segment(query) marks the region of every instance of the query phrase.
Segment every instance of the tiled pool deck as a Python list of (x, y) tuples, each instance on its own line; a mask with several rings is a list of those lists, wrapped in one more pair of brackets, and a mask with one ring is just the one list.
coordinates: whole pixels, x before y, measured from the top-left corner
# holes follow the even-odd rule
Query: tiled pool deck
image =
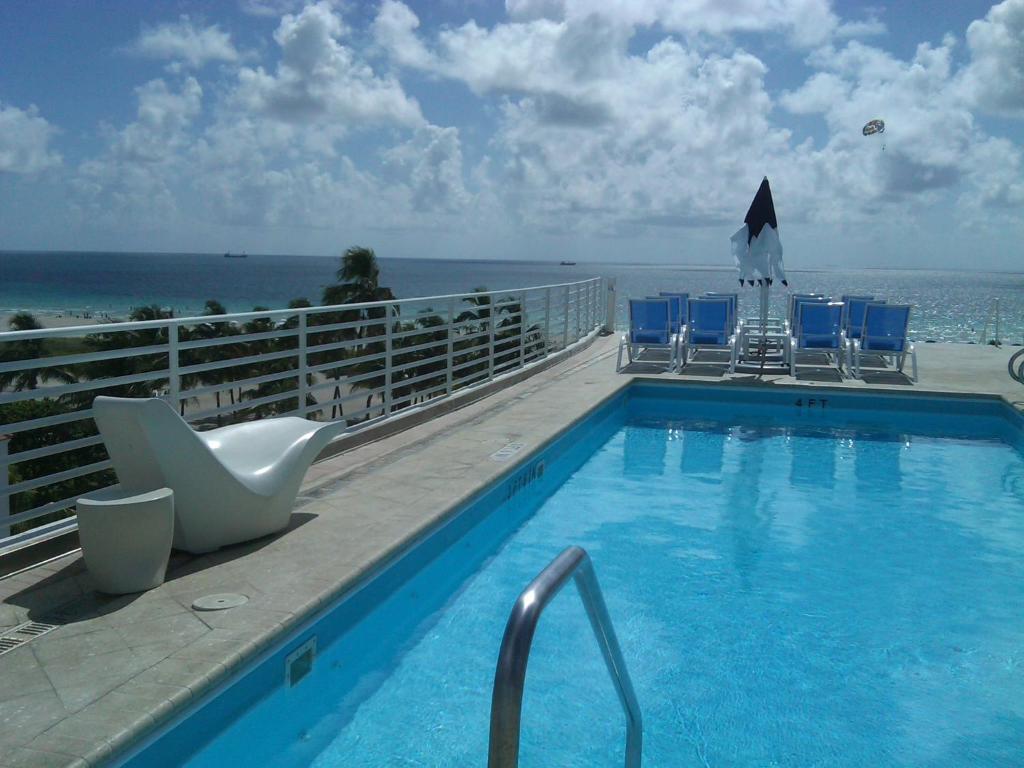
[[(746, 386), (814, 385), (996, 395), (1024, 408), (1024, 388), (1008, 377), (1005, 365), (1013, 349), (959, 345), (919, 345), (921, 380), (914, 386), (895, 373), (880, 373), (863, 381), (838, 381), (826, 370), (803, 369), (798, 380), (785, 376), (724, 375), (722, 366), (711, 362), (692, 365), (685, 376), (657, 372), (638, 363), (624, 375), (615, 373), (616, 339), (603, 337), (572, 358), (483, 399), (405, 430), (323, 460), (310, 469), (289, 530), (280, 535), (195, 558), (174, 557), (164, 586), (146, 593), (114, 598), (95, 593), (77, 553), (0, 581), (0, 631), (29, 620), (57, 623), (59, 628), (0, 657), (0, 766), (25, 767), (103, 765), (115, 759), (321, 605), (350, 589), (366, 574), (483, 487), (511, 469), (636, 376)], [(189, 607), (196, 597), (221, 592), (242, 592), (250, 599), (244, 607), (198, 614)], [(526, 445), (512, 460), (497, 463), (489, 456), (512, 441)]]

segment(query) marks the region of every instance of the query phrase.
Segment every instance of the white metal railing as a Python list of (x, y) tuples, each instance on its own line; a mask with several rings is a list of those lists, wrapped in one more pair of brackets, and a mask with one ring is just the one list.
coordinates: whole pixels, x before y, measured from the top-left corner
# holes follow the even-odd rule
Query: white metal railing
[(607, 308), (606, 284), (600, 277), (585, 281), (529, 288), (344, 305), (153, 320), (0, 333), (0, 549), (0, 553), (72, 530), (76, 525), (70, 511), (81, 493), (113, 483), (111, 466), (91, 418), (91, 400), (98, 394), (163, 397), (199, 429), (267, 416), (290, 415), (329, 420), (345, 419), (354, 430), (470, 386), (479, 385), (537, 362), (587, 336), (605, 323)]

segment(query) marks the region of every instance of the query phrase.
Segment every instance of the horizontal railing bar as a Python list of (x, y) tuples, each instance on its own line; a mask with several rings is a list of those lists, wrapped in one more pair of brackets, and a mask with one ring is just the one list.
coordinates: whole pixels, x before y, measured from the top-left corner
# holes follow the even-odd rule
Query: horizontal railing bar
[(151, 372), (116, 377), (104, 379), (97, 379), (80, 383), (0, 394), (0, 404), (36, 399), (40, 396), (56, 398), (65, 394), (104, 389), (139, 382), (159, 379), (168, 377), (169, 371), (165, 369)]
[(259, 398), (249, 399), (227, 404), (220, 407), (206, 410), (190, 415), (189, 420), (194, 422), (212, 417), (254, 408), (282, 400), (299, 396), (300, 390), (296, 389), (281, 393), (277, 393)]
[(0, 425), (0, 434), (12, 434), (35, 430), (66, 423), (79, 421), (92, 418), (93, 413), (91, 407), (77, 411), (54, 415)]
[(375, 343), (384, 343), (385, 336), (371, 337), (367, 339), (354, 339), (313, 346), (307, 346), (307, 354), (311, 355), (335, 350), (366, 346)]
[(141, 347), (131, 347), (87, 353), (25, 359), (0, 364), (0, 373), (64, 366), (116, 359), (168, 353), (168, 345), (164, 344)]
[(402, 379), (394, 384), (392, 388), (405, 388), (416, 384), (422, 381), (433, 379), (444, 379), (446, 376), (446, 370), (441, 370), (422, 374), (406, 379)]
[[(192, 316), (142, 321), (117, 322), (22, 331), (12, 331), (0, 332), (0, 343), (25, 339), (133, 331), (187, 325), (233, 322), (263, 318), (287, 318), (345, 311), (352, 311), (379, 308), (386, 306), (400, 307), (417, 303), (472, 299), (478, 299), (483, 296), (496, 296), (543, 291), (550, 289), (562, 289), (598, 283), (602, 278), (591, 278), (583, 281), (536, 286), (523, 289), (507, 289), (482, 293), (465, 293), (398, 299), (382, 302), (372, 302), (260, 311), (208, 316)], [(310, 333), (317, 326), (309, 325)]]
[(422, 336), (440, 333), (444, 333), (446, 338), (448, 329), (447, 324), (443, 325), (421, 327), (404, 331), (394, 332), (390, 335), (393, 342), (406, 338), (417, 336)]
[(246, 334), (239, 334), (206, 339), (183, 341), (179, 341), (178, 345), (180, 350), (186, 350), (231, 345), (241, 345), (258, 341), (285, 338), (298, 336), (300, 331), (296, 328)]
[(9, 485), (4, 492), (8, 495), (14, 495), (85, 475), (91, 474), (113, 466), (109, 459), (55, 473), (27, 480)]
[[(79, 493), (74, 496), (48, 503), (39, 507), (12, 514), (7, 518), (7, 522), (12, 525), (38, 518), (67, 509), (75, 505), (82, 493)], [(5, 540), (0, 540), (1, 544)]]
[[(370, 390), (361, 390), (353, 391), (346, 395), (319, 403), (318, 408), (326, 408), (342, 404), (349, 401), (357, 399), (365, 400), (366, 398), (371, 396), (376, 397), (383, 393), (385, 388), (382, 387)], [(383, 407), (381, 404), (373, 408), (379, 408)], [(351, 414), (344, 414), (347, 417)]]
[(25, 546), (55, 538), (73, 531), (77, 528), (77, 516), (72, 516), (40, 525), (22, 532), (0, 540), (0, 557), (18, 550)]
[(483, 366), (486, 370), (488, 364), (486, 358), (480, 358), (478, 359), (471, 360), (460, 364), (452, 366), (452, 371), (456, 372), (475, 365)]
[(185, 366), (179, 367), (179, 374), (184, 375), (241, 366), (298, 356), (300, 350), (296, 348), (277, 352), (253, 355)]
[[(393, 365), (391, 368), (392, 373), (398, 373), (411, 368), (416, 368), (438, 362), (447, 360), (447, 354), (442, 354), (431, 358), (426, 358), (413, 361), (399, 365)], [(443, 368), (441, 371), (443, 375)]]
[(405, 402), (409, 402), (418, 397), (425, 397), (429, 398), (430, 394), (442, 392), (446, 390), (446, 385), (442, 383), (439, 387), (435, 387), (431, 389), (419, 391), (397, 398), (392, 401), (392, 406), (400, 405)]
[(227, 390), (267, 383), (278, 380), (296, 378), (300, 371), (296, 368), (287, 371), (239, 380), (234, 380), (181, 391), (179, 396), (183, 399), (213, 394)]
[[(315, 335), (345, 330), (360, 329), (373, 326), (385, 326), (389, 321), (386, 316), (377, 318), (364, 318), (352, 321), (321, 325), (307, 325), (307, 333)], [(392, 317), (392, 321), (396, 318)]]
[(408, 347), (395, 347), (393, 350), (393, 356), (397, 358), (406, 355), (429, 349), (446, 346), (448, 342), (447, 338), (444, 339), (431, 341)]
[(463, 387), (471, 384), (477, 379), (486, 379), (488, 376), (488, 370), (485, 368), (484, 370), (471, 373), (459, 378), (453, 378), (453, 386)]
[(314, 384), (310, 386), (310, 391), (322, 389), (337, 385), (351, 384), (356, 383), (377, 377), (384, 377), (386, 369), (382, 366), (379, 370), (367, 371), (360, 374), (349, 376), (344, 376), (338, 380), (328, 379), (322, 382)]
[(102, 437), (98, 435), (82, 438), (6, 455), (0, 454), (0, 466), (6, 466), (75, 450), (102, 443)]

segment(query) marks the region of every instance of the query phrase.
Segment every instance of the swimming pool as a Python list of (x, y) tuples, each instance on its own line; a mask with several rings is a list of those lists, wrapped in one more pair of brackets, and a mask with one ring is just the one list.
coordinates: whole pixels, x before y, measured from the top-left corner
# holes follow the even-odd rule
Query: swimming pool
[[(509, 609), (522, 588), (569, 543), (587, 548), (597, 572), (644, 714), (644, 766), (727, 765), (1011, 765), (1024, 753), (1024, 465), (1019, 417), (993, 401), (779, 390), (771, 393), (636, 383), (479, 498), (354, 595), (340, 603), (130, 760), (130, 765), (266, 765), (299, 766), (484, 765), (495, 658)], [(522, 766), (621, 766), (624, 719), (578, 598), (567, 589), (548, 607), (535, 640), (524, 699)], [(284, 680), (284, 658), (315, 636), (318, 654), (309, 674), (290, 688)]]

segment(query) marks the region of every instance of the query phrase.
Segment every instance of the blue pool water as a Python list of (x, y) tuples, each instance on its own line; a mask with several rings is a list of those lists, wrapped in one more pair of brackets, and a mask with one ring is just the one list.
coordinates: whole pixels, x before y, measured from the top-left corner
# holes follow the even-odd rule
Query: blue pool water
[[(510, 607), (525, 584), (569, 543), (590, 552), (644, 712), (644, 766), (1018, 766), (1024, 751), (1024, 464), (1016, 426), (988, 405), (917, 400), (914, 411), (873, 410), (862, 397), (776, 398), (776, 404), (734, 402), (657, 387), (635, 387), (550, 452), (543, 477), (506, 501), (508, 487), (474, 505), (494, 507), (476, 518), (468, 511), (464, 531), (413, 578), (362, 596), (363, 608), (344, 605), (294, 643), (316, 633), (322, 644), (314, 672), (291, 690), (281, 686), (278, 660), (263, 665), (276, 687), (261, 694), (243, 718), (225, 726), (230, 691), (179, 733), (179, 741), (193, 744), (219, 731), (188, 765), (479, 766), (486, 763), (489, 706), (496, 654)], [(621, 766), (625, 722), (581, 606), (570, 586), (552, 603), (541, 621), (527, 675), (521, 760), (523, 766)], [(174, 735), (154, 745), (167, 757), (175, 747)]]

